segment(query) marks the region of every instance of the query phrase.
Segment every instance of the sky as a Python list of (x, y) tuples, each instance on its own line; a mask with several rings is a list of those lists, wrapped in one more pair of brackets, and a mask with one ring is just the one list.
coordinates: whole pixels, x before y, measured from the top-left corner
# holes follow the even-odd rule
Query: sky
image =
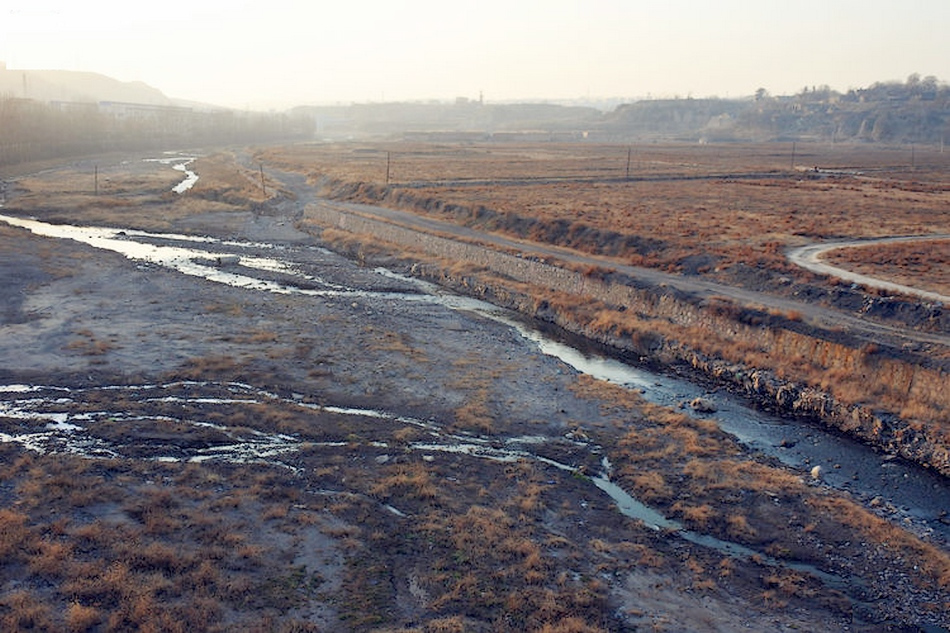
[(0, 59), (11, 69), (51, 69), (93, 71), (125, 81), (143, 81), (172, 97), (238, 108), (282, 108), (296, 105), (467, 98), (487, 101), (749, 96), (762, 87), (774, 95), (791, 95), (807, 87), (827, 85), (840, 92), (882, 81), (903, 81), (913, 73), (950, 82), (950, 0), (485, 0), (462, 2), (447, 0), (184, 0), (173, 2), (130, 0), (0, 0)]

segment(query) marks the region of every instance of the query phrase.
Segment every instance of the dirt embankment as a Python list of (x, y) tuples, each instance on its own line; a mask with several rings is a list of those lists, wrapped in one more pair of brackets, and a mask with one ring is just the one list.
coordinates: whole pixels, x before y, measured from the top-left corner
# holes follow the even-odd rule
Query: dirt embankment
[(702, 299), (689, 294), (617, 276), (588, 274), (418, 231), (324, 205), (310, 206), (306, 217), (315, 224), (363, 234), (452, 262), (466, 262), (465, 268), (437, 264), (416, 266), (413, 272), (507, 306), (651, 362), (688, 369), (757, 401), (767, 408), (820, 421), (878, 447), (950, 475), (950, 440), (941, 413), (950, 407), (950, 373), (926, 356), (867, 342), (842, 332), (815, 328), (796, 316), (743, 307), (724, 299)]
[[(791, 299), (806, 298), (811, 304), (828, 306), (841, 311), (859, 311), (864, 319), (924, 332), (950, 333), (950, 311), (943, 310), (936, 294), (924, 292), (925, 300), (904, 299), (901, 295), (882, 296), (851, 287), (851, 280), (841, 276), (841, 284), (816, 283), (807, 275), (797, 275), (795, 265), (789, 270), (769, 269), (786, 256), (779, 252), (773, 253), (775, 260), (765, 266), (741, 260), (727, 263), (721, 254), (694, 251), (673, 243), (668, 237), (644, 237), (652, 234), (647, 226), (638, 232), (617, 231), (587, 223), (582, 219), (542, 218), (511, 211), (500, 212), (483, 204), (463, 204), (447, 201), (404, 184), (394, 186), (321, 177), (316, 179), (322, 195), (329, 199), (404, 209), (429, 217), (443, 218), (460, 226), (473, 227), (480, 231), (498, 233), (539, 244), (552, 244), (601, 257), (616, 258), (655, 270), (676, 270), (687, 276), (703, 275), (707, 279), (717, 279), (738, 288), (761, 290)], [(899, 289), (892, 284), (883, 284), (883, 288)], [(710, 276), (710, 270), (716, 267), (716, 276)]]

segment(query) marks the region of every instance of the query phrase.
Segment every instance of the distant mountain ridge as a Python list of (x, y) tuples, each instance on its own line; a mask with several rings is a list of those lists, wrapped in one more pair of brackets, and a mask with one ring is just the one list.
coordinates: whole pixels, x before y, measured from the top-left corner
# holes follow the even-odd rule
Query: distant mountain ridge
[(78, 71), (52, 70), (10, 70), (0, 61), (0, 97), (22, 98), (45, 102), (85, 102), (94, 103), (109, 101), (161, 106), (169, 106), (178, 105), (178, 101), (168, 97), (159, 90), (141, 81), (124, 82), (99, 73)]

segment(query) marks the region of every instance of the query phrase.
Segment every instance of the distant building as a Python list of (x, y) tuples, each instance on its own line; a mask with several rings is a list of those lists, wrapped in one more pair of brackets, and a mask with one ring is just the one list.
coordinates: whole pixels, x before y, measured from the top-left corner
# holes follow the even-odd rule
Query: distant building
[(192, 113), (192, 108), (176, 106), (169, 106), (122, 102), (110, 101), (100, 101), (98, 104), (99, 111), (108, 114), (110, 114), (119, 119), (133, 118), (140, 119), (187, 115)]

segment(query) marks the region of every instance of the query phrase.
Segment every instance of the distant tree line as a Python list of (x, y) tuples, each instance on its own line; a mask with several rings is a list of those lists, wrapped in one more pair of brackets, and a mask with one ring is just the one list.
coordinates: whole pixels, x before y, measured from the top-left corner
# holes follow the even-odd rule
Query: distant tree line
[(5, 165), (113, 151), (157, 150), (292, 140), (312, 137), (312, 122), (309, 118), (282, 113), (255, 113), (226, 110), (202, 111), (188, 108), (106, 103), (50, 103), (0, 96), (0, 165)]

